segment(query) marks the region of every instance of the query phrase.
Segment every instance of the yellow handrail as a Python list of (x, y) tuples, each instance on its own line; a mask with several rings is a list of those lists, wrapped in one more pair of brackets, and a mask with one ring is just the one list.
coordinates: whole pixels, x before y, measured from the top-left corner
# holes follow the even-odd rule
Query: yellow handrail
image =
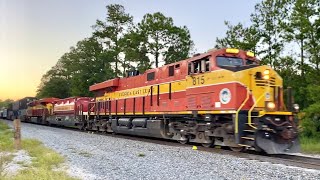
[(252, 125), (252, 121), (251, 112), (252, 112), (254, 108), (257, 104), (262, 98), (263, 96), (264, 98), (265, 93), (266, 92), (262, 93), (262, 94), (257, 100), (255, 103), (250, 109), (248, 113), (248, 125), (253, 128), (256, 129), (258, 128)]
[(237, 110), (236, 112), (235, 127), (235, 134), (239, 133), (238, 132), (238, 124), (239, 116), (238, 118), (239, 112), (248, 100), (249, 98), (249, 91), (250, 90), (246, 89), (247, 90), (247, 94), (246, 98), (241, 105)]

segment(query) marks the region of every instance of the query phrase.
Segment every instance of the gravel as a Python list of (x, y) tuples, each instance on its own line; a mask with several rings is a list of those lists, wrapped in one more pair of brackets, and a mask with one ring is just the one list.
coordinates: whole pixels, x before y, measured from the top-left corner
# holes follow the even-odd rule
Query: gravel
[(12, 176), (16, 174), (20, 171), (26, 168), (26, 166), (31, 165), (31, 161), (32, 159), (27, 152), (23, 150), (20, 150), (14, 153), (8, 153), (0, 154), (0, 158), (3, 154), (4, 156), (8, 156), (12, 155), (13, 157), (12, 161), (7, 164), (5, 164), (2, 174), (8, 176)]
[(193, 150), (190, 147), (162, 145), (113, 137), (99, 135), (67, 130), (29, 124), (22, 124), (22, 134), (23, 138), (34, 138), (40, 140), (47, 146), (55, 150), (66, 158), (67, 162), (65, 168), (68, 173), (73, 176), (82, 179), (90, 180), (99, 179), (193, 179), (269, 179), (320, 179), (320, 171), (293, 167), (239, 158), (229, 155), (223, 155), (210, 152), (206, 152)]

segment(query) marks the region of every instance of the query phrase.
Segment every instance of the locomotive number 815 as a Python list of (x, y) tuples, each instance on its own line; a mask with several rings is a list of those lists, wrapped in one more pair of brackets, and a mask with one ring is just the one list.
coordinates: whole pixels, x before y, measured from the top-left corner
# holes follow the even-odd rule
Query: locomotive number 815
[[(286, 107), (283, 98), (284, 91), (282, 79), (277, 72), (268, 66), (259, 64), (253, 53), (235, 49), (219, 49), (195, 56), (191, 58), (157, 68), (148, 70), (142, 74), (137, 71), (128, 72), (125, 78), (116, 78), (90, 86), (90, 91), (94, 92), (95, 98), (89, 103), (88, 112), (84, 114), (82, 110), (77, 110), (83, 114), (78, 114), (78, 127), (87, 129), (134, 135), (155, 137), (176, 140), (182, 143), (192, 142), (201, 144), (207, 147), (211, 147), (215, 145), (225, 146), (238, 151), (248, 149), (253, 149), (271, 154), (275, 154), (299, 151), (299, 146), (295, 113), (299, 106), (294, 106), (290, 97)], [(291, 93), (288, 89), (288, 96), (291, 97)]]

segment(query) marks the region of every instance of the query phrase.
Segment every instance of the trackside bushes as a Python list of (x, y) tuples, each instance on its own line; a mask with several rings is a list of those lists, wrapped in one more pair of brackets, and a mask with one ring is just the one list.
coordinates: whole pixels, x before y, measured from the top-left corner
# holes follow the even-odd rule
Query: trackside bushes
[(320, 103), (317, 103), (310, 106), (304, 110), (304, 115), (301, 122), (301, 127), (300, 140), (302, 151), (308, 153), (320, 153)]

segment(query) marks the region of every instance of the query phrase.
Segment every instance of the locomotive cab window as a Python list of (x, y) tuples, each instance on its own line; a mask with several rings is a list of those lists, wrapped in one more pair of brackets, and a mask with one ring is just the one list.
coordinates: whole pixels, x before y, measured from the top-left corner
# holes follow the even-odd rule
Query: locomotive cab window
[(168, 67), (170, 68), (168, 69), (169, 71), (168, 70), (169, 74), (168, 73), (169, 77), (172, 76), (174, 76), (174, 66), (173, 65)]
[(252, 60), (246, 59), (245, 62), (246, 65), (258, 65), (258, 63), (257, 62)]
[(216, 60), (217, 64), (219, 67), (224, 66), (243, 66), (243, 59), (235, 57), (216, 57)]
[(207, 72), (210, 71), (210, 64), (209, 57), (207, 57), (202, 59), (194, 61), (193, 61), (188, 64), (188, 74), (201, 73)]
[(174, 76), (175, 72), (175, 70), (179, 70), (180, 68), (180, 64), (174, 64), (176, 65), (169, 66), (168, 73), (169, 78), (170, 76)]
[(147, 74), (147, 81), (151, 81), (155, 79), (155, 72), (151, 72)]

